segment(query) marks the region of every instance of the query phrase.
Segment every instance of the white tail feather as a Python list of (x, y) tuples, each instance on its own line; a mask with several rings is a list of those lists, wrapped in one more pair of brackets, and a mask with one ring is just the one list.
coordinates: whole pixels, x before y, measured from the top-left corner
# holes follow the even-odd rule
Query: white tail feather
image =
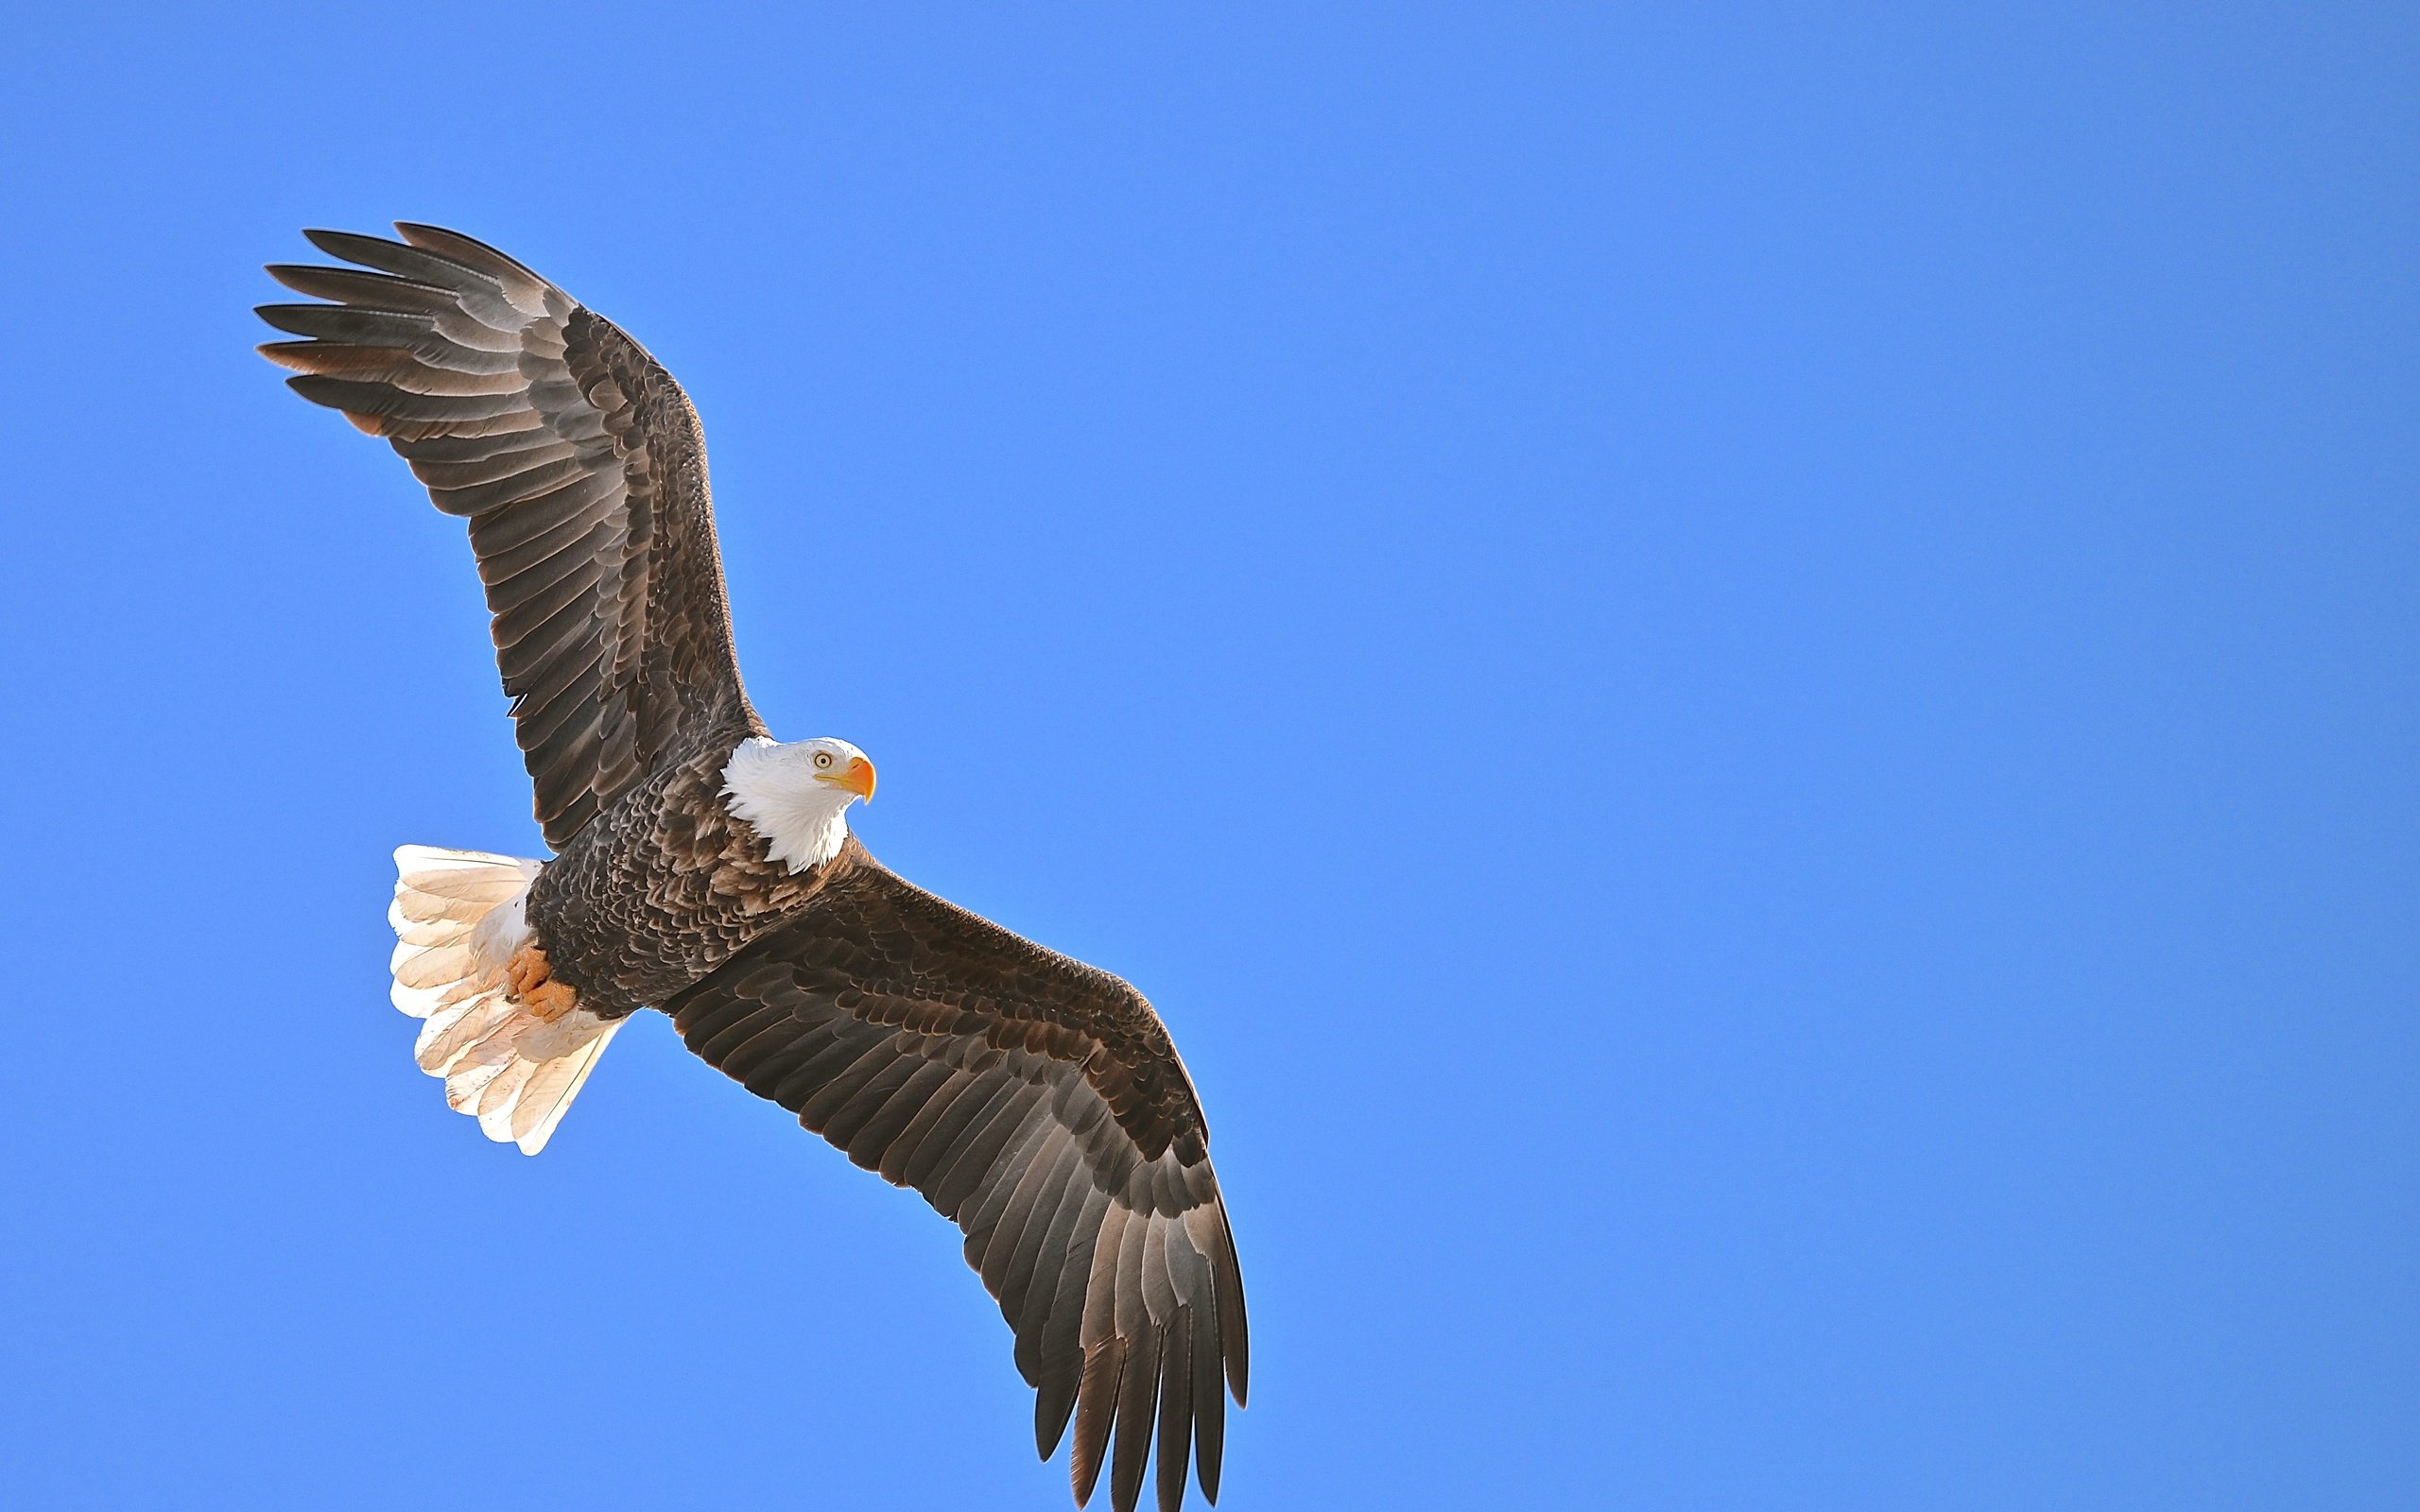
[(523, 910), (527, 890), (543, 868), (538, 861), (471, 851), (406, 845), (394, 852), (399, 875), (389, 919), (400, 940), (391, 959), (393, 1003), (403, 1012), (424, 1021), (414, 1052), (423, 1070), (444, 1079), (449, 1106), (477, 1117), (486, 1135), (533, 1155), (543, 1148), (623, 1020), (607, 1021), (577, 1006), (549, 1022), (510, 997), (505, 977), (509, 961), (529, 936)]

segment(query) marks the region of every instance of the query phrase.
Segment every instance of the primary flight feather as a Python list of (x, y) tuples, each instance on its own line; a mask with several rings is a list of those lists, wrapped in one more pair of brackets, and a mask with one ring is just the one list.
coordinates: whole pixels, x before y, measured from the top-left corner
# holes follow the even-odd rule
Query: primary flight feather
[(466, 518), (549, 860), (406, 846), (397, 851), (393, 1001), (424, 1022), (416, 1057), (492, 1139), (542, 1149), (618, 1027), (642, 1007), (668, 1013), (690, 1049), (889, 1181), (912, 1187), (965, 1232), (964, 1252), (1014, 1331), (1016, 1367), (1036, 1392), (1036, 1448), (1047, 1458), (1073, 1420), (1070, 1479), (1081, 1505), (1107, 1467), (1116, 1512), (1133, 1509), (1154, 1457), (1158, 1507), (1176, 1512), (1191, 1462), (1205, 1497), (1218, 1496), (1226, 1394), (1246, 1398), (1246, 1325), (1237, 1263), (1196, 1094), (1161, 1021), (1133, 988), (922, 891), (881, 866), (848, 831), (847, 809), (874, 792), (873, 764), (845, 740), (774, 741), (747, 698), (736, 668), (697, 415), (672, 377), (623, 332), (511, 258), (458, 233), (403, 222), (399, 240), (312, 231), (313, 244), (353, 267), (273, 266), (271, 275), (317, 302), (262, 306), (268, 323), (299, 338), (262, 346), (298, 392), (391, 443), (444, 512)]

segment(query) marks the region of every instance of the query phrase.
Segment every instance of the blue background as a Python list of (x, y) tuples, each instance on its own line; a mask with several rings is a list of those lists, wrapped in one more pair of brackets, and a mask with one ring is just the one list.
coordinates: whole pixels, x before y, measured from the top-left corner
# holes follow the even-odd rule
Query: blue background
[(386, 450), (289, 395), (250, 348), (298, 227), (431, 218), (499, 244), (634, 331), (683, 380), (708, 422), (743, 663), (777, 733), (855, 739), (884, 774), (859, 833), (908, 877), (1141, 984), (1168, 1018), (1206, 1099), (1252, 1293), (1256, 1392), (1229, 1437), (1229, 1507), (2409, 1508), (2420, 1491), (2420, 1022), (2416, 1021), (2420, 26), (2403, 7), (1110, 7), (530, 9), (418, 6), (19, 11), (0, 58), (8, 415), (7, 1054), (0, 1057), (0, 1478), (24, 1506), (1063, 1507), (1064, 1462), (1037, 1466), (1006, 1332), (941, 1222), (686, 1057), (660, 1019), (622, 1036), (547, 1154), (527, 1161), (444, 1109), (384, 990), (390, 848), (402, 840), (537, 852), (465, 545)]

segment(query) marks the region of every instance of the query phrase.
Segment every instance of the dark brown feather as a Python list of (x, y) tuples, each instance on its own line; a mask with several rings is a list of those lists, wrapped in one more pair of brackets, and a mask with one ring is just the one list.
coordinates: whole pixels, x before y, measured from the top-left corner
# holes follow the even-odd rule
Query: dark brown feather
[[(1081, 1333), (1090, 1270), (1069, 1264), (1057, 1275), (1046, 1311), (1027, 1314), (1034, 1345), (1028, 1378), (1036, 1390), (1036, 1451), (1045, 1457), (1054, 1452), (1075, 1409), (1082, 1368)], [(1050, 1256), (1072, 1253), (1070, 1244), (1077, 1232), (1098, 1233), (1110, 1204), (1106, 1194), (1097, 1189), (1080, 1194), (1077, 1204), (1063, 1211), (1046, 1240)], [(1035, 1285), (1052, 1280), (1046, 1274), (1037, 1273)], [(1214, 1378), (1208, 1387), (1215, 1395), (1219, 1385)]]
[[(1021, 1101), (1027, 1088), (1013, 1077), (984, 1074), (978, 1077), (978, 1092), (958, 1096), (951, 1109), (908, 1160), (899, 1184), (908, 1185), (931, 1198), (962, 1149), (970, 1132), (982, 1129), (1009, 1104)], [(954, 1210), (942, 1208), (945, 1217)]]
[[(1160, 1512), (1176, 1512), (1182, 1503), (1189, 1454), (1193, 1384), (1190, 1359), (1192, 1335), (1190, 1305), (1179, 1304), (1173, 1308), (1173, 1318), (1165, 1328), (1159, 1393), (1159, 1435), (1156, 1450), (1157, 1470), (1156, 1503)], [(1205, 1495), (1216, 1495), (1205, 1483)]]
[(1152, 1442), (1161, 1360), (1159, 1328), (1147, 1323), (1137, 1328), (1128, 1349), (1116, 1407), (1116, 1417), (1111, 1469), (1111, 1494), (1114, 1512), (1134, 1512)]
[(1128, 1340), (1113, 1334), (1085, 1349), (1076, 1409), (1074, 1441), (1070, 1454), (1071, 1484), (1079, 1507), (1087, 1503), (1097, 1486), (1110, 1439)]

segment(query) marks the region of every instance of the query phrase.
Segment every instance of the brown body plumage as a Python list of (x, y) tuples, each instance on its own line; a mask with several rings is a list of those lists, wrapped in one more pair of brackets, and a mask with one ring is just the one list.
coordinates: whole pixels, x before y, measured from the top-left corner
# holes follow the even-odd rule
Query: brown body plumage
[[(490, 971), (475, 934), (507, 894), (466, 870), (399, 889), (398, 929), (459, 979), (424, 962), (397, 989), (436, 995), (422, 1062), (493, 1104), (495, 1065), (462, 1073), (476, 1009), (522, 1035), (516, 1074), (545, 1081), (538, 1031), (509, 1017), (562, 1018), (565, 987), (595, 1021), (660, 1007), (699, 1055), (893, 1183), (913, 1187), (965, 1231), (965, 1252), (1015, 1332), (1017, 1367), (1036, 1391), (1037, 1445), (1046, 1457), (1073, 1418), (1072, 1479), (1080, 1503), (1106, 1466), (1119, 1512), (1134, 1505), (1155, 1448), (1159, 1505), (1181, 1503), (1188, 1458), (1216, 1500), (1226, 1390), (1244, 1400), (1247, 1346), (1239, 1274), (1196, 1095), (1163, 1025), (1142, 995), (1117, 978), (1038, 946), (904, 882), (850, 837), (817, 866), (794, 868), (733, 806), (725, 771), (739, 743), (767, 734), (738, 679), (713, 527), (702, 432), (673, 379), (620, 330), (493, 249), (435, 227), (402, 225), (403, 241), (313, 232), (314, 243), (358, 268), (273, 266), (274, 277), (327, 303), (264, 306), (265, 319), (304, 339), (264, 346), (299, 392), (391, 441), (444, 511), (465, 517), (491, 610), (497, 657), (551, 858), (509, 899), (527, 925), (510, 966)], [(548, 1088), (557, 1119), (605, 1041), (599, 1037)]]

